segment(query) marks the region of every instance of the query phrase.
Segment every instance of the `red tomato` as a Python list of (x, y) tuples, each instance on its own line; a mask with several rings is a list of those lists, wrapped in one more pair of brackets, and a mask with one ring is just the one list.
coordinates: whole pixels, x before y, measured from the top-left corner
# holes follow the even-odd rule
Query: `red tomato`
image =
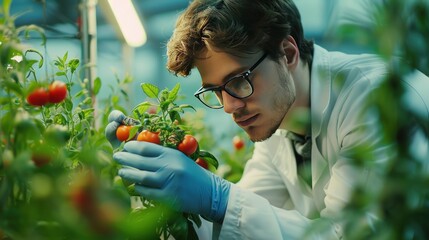
[(94, 200), (89, 188), (88, 188), (84, 186), (79, 186), (71, 190), (70, 194), (70, 198), (71, 202), (76, 209), (82, 214), (87, 214), (92, 212), (94, 208)]
[(38, 88), (33, 91), (27, 96), (27, 101), (30, 105), (37, 106), (42, 106), (49, 102), (49, 94), (47, 90), (43, 88)]
[(116, 136), (118, 140), (122, 142), (128, 140), (131, 128), (132, 128), (132, 126), (126, 125), (122, 125), (118, 127), (116, 131)]
[(67, 89), (66, 84), (60, 81), (55, 81), (49, 85), (49, 102), (54, 103), (59, 103), (63, 101), (66, 98), (67, 94)]
[(232, 141), (233, 141), (233, 145), (236, 150), (239, 150), (243, 148), (245, 144), (243, 139), (241, 137), (237, 136), (235, 136)]
[(197, 149), (198, 145), (198, 143), (196, 139), (191, 135), (188, 134), (184, 136), (184, 138), (181, 143), (180, 142), (177, 148), (177, 149), (184, 153), (188, 156), (192, 155)]
[(195, 162), (199, 165), (205, 169), (208, 169), (208, 164), (205, 160), (201, 158), (197, 158), (197, 160)]
[(144, 130), (137, 136), (137, 140), (140, 141), (142, 141), (149, 142), (157, 144), (161, 144), (160, 137), (159, 138), (159, 133), (155, 133), (148, 130)]
[(51, 161), (51, 156), (50, 156), (46, 154), (33, 154), (31, 158), (31, 159), (37, 167), (41, 167), (47, 164)]
[(150, 114), (156, 114), (157, 112), (157, 107), (153, 106), (149, 107), (150, 108), (146, 111)]
[(71, 184), (68, 192), (67, 193), (70, 201), (73, 207), (78, 210), (79, 213), (89, 218), (94, 216), (97, 210), (97, 188), (99, 183), (95, 177), (92, 172), (84, 172), (86, 173), (81, 173), (75, 177), (76, 179)]

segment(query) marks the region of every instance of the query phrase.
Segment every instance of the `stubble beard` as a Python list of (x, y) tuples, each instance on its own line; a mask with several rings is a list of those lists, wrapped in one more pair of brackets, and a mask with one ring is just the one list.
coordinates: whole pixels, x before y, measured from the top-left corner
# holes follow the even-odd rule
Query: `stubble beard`
[(256, 128), (251, 126), (246, 132), (248, 133), (249, 137), (252, 142), (260, 142), (265, 140), (271, 137), (279, 128), (285, 116), (291, 107), (291, 105), (295, 102), (296, 96), (295, 87), (294, 89), (293, 79), (287, 75), (286, 71), (278, 67), (278, 73), (280, 81), (280, 86), (274, 94), (276, 97), (273, 101), (273, 118), (268, 122), (271, 122), (270, 126), (259, 136), (252, 137), (250, 134), (252, 132), (252, 128)]

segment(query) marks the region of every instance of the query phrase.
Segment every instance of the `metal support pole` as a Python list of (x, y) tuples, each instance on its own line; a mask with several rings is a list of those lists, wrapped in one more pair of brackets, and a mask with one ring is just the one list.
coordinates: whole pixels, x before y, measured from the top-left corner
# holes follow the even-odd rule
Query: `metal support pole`
[(80, 65), (84, 67), (84, 79), (88, 79), (88, 90), (92, 98), (94, 110), (94, 117), (97, 116), (96, 98), (92, 91), (93, 87), (93, 82), (96, 77), (97, 53), (97, 33), (96, 14), (96, 10), (97, 0), (81, 0), (80, 8), (82, 25), (81, 28), (82, 54), (82, 64)]

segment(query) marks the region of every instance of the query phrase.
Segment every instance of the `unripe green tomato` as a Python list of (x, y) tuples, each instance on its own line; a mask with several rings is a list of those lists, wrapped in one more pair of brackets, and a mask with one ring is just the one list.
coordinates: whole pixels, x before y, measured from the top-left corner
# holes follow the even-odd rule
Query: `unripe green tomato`
[(47, 127), (44, 134), (45, 140), (50, 143), (58, 145), (62, 145), (66, 143), (70, 139), (70, 135), (71, 135), (66, 126), (56, 124), (52, 124)]

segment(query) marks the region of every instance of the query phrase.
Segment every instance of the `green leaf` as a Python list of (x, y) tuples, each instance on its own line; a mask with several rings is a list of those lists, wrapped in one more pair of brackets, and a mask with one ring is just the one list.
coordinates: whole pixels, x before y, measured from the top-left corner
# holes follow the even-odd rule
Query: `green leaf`
[(37, 60), (29, 59), (28, 59), (26, 63), (27, 63), (27, 66), (33, 67), (34, 64), (38, 62)]
[(63, 145), (69, 140), (71, 135), (67, 127), (63, 125), (56, 124), (52, 124), (46, 128), (46, 130), (44, 133), (44, 137), (46, 141), (50, 144), (59, 146)]
[(132, 111), (133, 113), (137, 113), (137, 115), (139, 115), (143, 114), (151, 105), (152, 107), (152, 103), (146, 101), (144, 102), (143, 102), (137, 105)]
[(54, 116), (54, 123), (56, 124), (63, 125), (67, 124), (67, 120), (66, 116), (65, 116), (61, 113), (60, 113)]
[(94, 108), (86, 108), (88, 109), (84, 109), (83, 112), (85, 116), (86, 119), (91, 118), (94, 116)]
[(157, 206), (155, 207), (138, 207), (133, 209), (126, 220), (125, 224), (127, 231), (128, 236), (132, 236), (127, 239), (160, 239), (159, 233), (158, 235), (157, 230), (159, 223), (160, 218), (163, 214), (163, 209)]
[(126, 140), (130, 140), (133, 139), (138, 132), (139, 128), (139, 126), (133, 126), (130, 130), (128, 139)]
[(173, 110), (169, 112), (169, 115), (172, 122), (174, 122), (176, 120), (179, 122), (181, 122), (181, 117), (179, 113), (179, 112)]
[(62, 61), (60, 57), (57, 57), (57, 60), (54, 60), (54, 65), (59, 69), (57, 70), (63, 71), (65, 70), (64, 63), (63, 65)]
[(128, 84), (132, 82), (133, 80), (133, 78), (129, 75), (125, 76), (125, 78), (121, 81), (125, 84)]
[(42, 57), (39, 61), (38, 67), (41, 68), (42, 67), (44, 63), (44, 59)]
[(148, 97), (153, 98), (157, 98), (159, 93), (159, 88), (156, 86), (152, 84), (148, 83), (144, 83), (140, 85), (143, 91)]
[(112, 95), (112, 100), (111, 100), (113, 104), (117, 104), (118, 103), (120, 99), (119, 96), (115, 95), (113, 97)]
[(178, 82), (173, 89), (169, 92), (168, 96), (168, 100), (172, 102), (176, 100), (178, 92), (179, 92), (180, 88), (180, 84)]
[(79, 107), (75, 109), (75, 114), (77, 114), (80, 120), (84, 119), (84, 115), (81, 108), (79, 108)]
[(68, 62), (69, 68), (70, 66), (71, 73), (74, 73), (78, 67), (79, 65), (79, 59), (72, 59)]
[(186, 104), (182, 104), (178, 107), (182, 110), (188, 108), (193, 109), (195, 112), (196, 110), (192, 105)]
[(162, 111), (167, 111), (169, 106), (171, 103), (170, 101), (166, 100), (167, 101), (162, 101), (160, 104), (160, 109), (161, 107)]
[(64, 102), (65, 106), (65, 107), (69, 112), (72, 111), (73, 107), (73, 102), (68, 98), (66, 98)]
[(56, 72), (56, 74), (54, 75), (59, 76), (64, 76), (67, 74), (65, 72), (59, 71), (61, 72)]
[(125, 90), (121, 89), (120, 90), (121, 94), (125, 96), (126, 97), (128, 97), (128, 94)]
[(218, 160), (213, 156), (215, 155), (213, 155), (207, 151), (204, 150), (200, 150), (199, 153), (199, 157), (203, 159), (213, 166), (217, 169), (219, 165)]
[(62, 60), (61, 58), (62, 62), (64, 66), (66, 62), (68, 57), (68, 52), (64, 52), (66, 53), (64, 54)]
[(85, 89), (84, 89), (80, 91), (75, 94), (74, 97), (76, 99), (84, 95), (85, 93)]
[(4, 86), (1, 86), (6, 88), (2, 89), (3, 90), (9, 90), (13, 91), (19, 95), (22, 95), (23, 94), (22, 87), (18, 84), (12, 81), (3, 81), (2, 84)]
[(135, 184), (134, 183), (127, 186), (127, 191), (130, 196), (140, 196), (140, 194), (136, 192), (135, 188)]
[(101, 88), (102, 84), (101, 80), (98, 76), (94, 81), (93, 87), (93, 91), (94, 95), (97, 95), (99, 92)]
[(92, 98), (90, 97), (88, 97), (84, 99), (81, 103), (88, 105), (91, 104), (92, 100)]

